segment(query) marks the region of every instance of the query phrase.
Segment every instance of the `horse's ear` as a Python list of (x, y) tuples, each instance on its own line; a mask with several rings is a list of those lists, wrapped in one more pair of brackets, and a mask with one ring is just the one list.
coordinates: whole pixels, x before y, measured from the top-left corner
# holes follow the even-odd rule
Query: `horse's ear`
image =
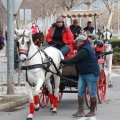
[(15, 34), (19, 35), (19, 31), (16, 27), (15, 30)]

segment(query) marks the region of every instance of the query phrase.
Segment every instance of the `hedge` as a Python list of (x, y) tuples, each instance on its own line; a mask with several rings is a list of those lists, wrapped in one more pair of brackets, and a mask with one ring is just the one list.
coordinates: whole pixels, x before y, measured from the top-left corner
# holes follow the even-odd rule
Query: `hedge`
[(111, 42), (114, 52), (120, 52), (120, 39), (112, 39)]
[(120, 39), (112, 39), (111, 42), (113, 48), (118, 47), (120, 48)]
[(113, 64), (114, 65), (120, 65), (120, 52), (118, 53), (114, 53), (113, 56), (113, 62), (112, 60)]

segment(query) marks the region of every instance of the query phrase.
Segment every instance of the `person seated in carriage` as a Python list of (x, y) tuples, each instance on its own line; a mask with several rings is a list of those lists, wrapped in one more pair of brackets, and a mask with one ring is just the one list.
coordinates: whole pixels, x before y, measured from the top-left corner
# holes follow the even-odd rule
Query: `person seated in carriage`
[[(78, 53), (73, 57), (69, 59), (63, 60), (60, 62), (63, 64), (76, 64), (76, 70), (79, 76), (78, 81), (78, 111), (72, 116), (79, 117), (88, 117), (95, 116), (95, 111), (97, 99), (96, 98), (96, 91), (98, 80), (100, 74), (100, 70), (97, 59), (94, 53), (94, 51), (90, 44), (91, 43), (87, 40), (87, 36), (83, 34), (84, 35), (80, 35), (76, 38), (75, 43), (76, 48), (78, 51)], [(86, 88), (87, 86), (90, 96), (91, 103), (90, 108), (90, 112), (85, 115), (84, 110), (84, 96)]]
[(50, 28), (47, 35), (46, 40), (46, 41), (48, 44), (57, 48), (61, 51), (63, 55), (69, 57), (73, 55), (69, 53), (72, 53), (73, 51), (73, 47), (74, 37), (71, 31), (64, 23), (63, 17), (59, 16), (56, 20), (56, 24), (55, 22)]
[(87, 22), (87, 27), (84, 28), (84, 31), (89, 31), (91, 33), (95, 34), (95, 30), (93, 26), (92, 27), (92, 22), (90, 21)]
[(74, 40), (79, 36), (81, 29), (81, 28), (78, 24), (78, 20), (76, 19), (73, 20), (73, 25), (70, 26), (70, 30), (71, 30), (74, 36)]

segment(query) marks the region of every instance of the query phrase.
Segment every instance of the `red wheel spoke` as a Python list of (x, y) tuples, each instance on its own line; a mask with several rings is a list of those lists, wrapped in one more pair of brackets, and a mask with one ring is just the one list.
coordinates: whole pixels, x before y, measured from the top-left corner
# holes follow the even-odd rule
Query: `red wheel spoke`
[(45, 107), (47, 104), (49, 100), (49, 98), (46, 93), (46, 88), (44, 87), (42, 87), (42, 92), (40, 94), (40, 98), (39, 96), (40, 100), (40, 105), (41, 107)]

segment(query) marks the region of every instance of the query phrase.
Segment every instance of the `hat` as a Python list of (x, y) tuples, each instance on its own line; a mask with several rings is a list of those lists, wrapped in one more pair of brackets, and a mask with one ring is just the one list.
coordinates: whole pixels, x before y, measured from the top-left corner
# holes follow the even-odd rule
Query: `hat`
[(63, 17), (61, 16), (59, 16), (56, 20), (56, 22), (64, 21)]
[(87, 40), (87, 36), (82, 34), (83, 35), (79, 35), (75, 40), (75, 42), (80, 41), (86, 41)]
[(88, 37), (92, 37), (93, 40), (98, 39), (98, 36), (95, 34), (88, 34)]

